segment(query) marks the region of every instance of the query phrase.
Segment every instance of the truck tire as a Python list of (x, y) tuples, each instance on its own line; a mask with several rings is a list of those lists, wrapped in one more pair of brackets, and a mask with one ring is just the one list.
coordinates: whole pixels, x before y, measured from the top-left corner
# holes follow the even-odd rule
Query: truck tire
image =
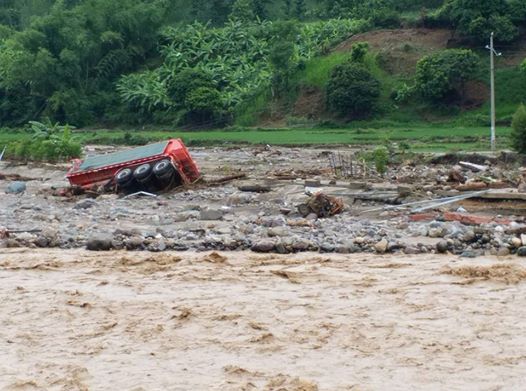
[(160, 179), (171, 177), (174, 171), (174, 168), (170, 159), (165, 159), (158, 162), (154, 165), (153, 172), (156, 177)]
[(116, 184), (120, 187), (125, 188), (129, 186), (133, 181), (134, 178), (132, 169), (128, 168), (124, 168), (115, 174), (114, 179)]
[(142, 165), (141, 165), (136, 168), (133, 174), (134, 177), (138, 182), (143, 184), (148, 182), (150, 179), (152, 175), (153, 170), (152, 169), (152, 165), (147, 163)]

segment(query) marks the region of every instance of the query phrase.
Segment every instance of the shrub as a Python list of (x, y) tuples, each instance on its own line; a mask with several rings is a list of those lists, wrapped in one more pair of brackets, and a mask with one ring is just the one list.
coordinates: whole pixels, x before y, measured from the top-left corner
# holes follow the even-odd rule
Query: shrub
[(80, 157), (82, 150), (81, 145), (74, 138), (71, 131), (73, 129), (68, 125), (62, 126), (57, 123), (54, 124), (50, 122), (44, 123), (30, 121), (30, 130), (32, 133), (32, 139), (18, 142), (13, 147), (15, 158), (26, 160), (49, 161), (60, 161)]
[(401, 22), (400, 14), (393, 10), (381, 9), (374, 13), (372, 18), (372, 22), (375, 27), (384, 28), (400, 28)]
[(168, 84), (168, 96), (173, 102), (174, 107), (178, 107), (181, 108), (185, 106), (185, 102), (189, 93), (198, 88), (205, 87), (210, 88), (215, 87), (214, 83), (211, 77), (201, 70), (188, 68), (178, 73)]
[(223, 114), (223, 106), (220, 92), (216, 89), (205, 87), (199, 87), (188, 94), (185, 103), (187, 121), (193, 124), (202, 125), (216, 125), (217, 122), (221, 122), (221, 118)]
[(416, 76), (416, 87), (423, 97), (431, 101), (438, 102), (451, 102), (462, 97), (465, 83), (473, 77), (478, 65), (478, 57), (471, 50), (455, 49), (449, 49), (438, 53), (426, 56), (419, 61), (417, 65)]
[(526, 152), (526, 107), (522, 104), (518, 109), (513, 117), (512, 126), (512, 133), (511, 135), (513, 148), (520, 153), (525, 154)]
[(357, 42), (352, 45), (351, 60), (354, 62), (363, 62), (363, 61), (369, 50), (369, 46), (368, 42)]
[(412, 96), (414, 92), (414, 87), (409, 85), (405, 83), (403, 83), (391, 92), (391, 97), (394, 101), (398, 103), (407, 102)]
[(377, 147), (373, 152), (373, 160), (377, 171), (380, 175), (384, 175), (385, 174), (387, 170), (387, 166), (389, 162), (389, 153), (386, 147)]
[(354, 63), (350, 63), (336, 66), (331, 73), (331, 76), (326, 88), (327, 92), (327, 104), (329, 109), (337, 114), (345, 116), (350, 115), (357, 117), (364, 117), (370, 114), (374, 109), (380, 94), (380, 83), (363, 65)]

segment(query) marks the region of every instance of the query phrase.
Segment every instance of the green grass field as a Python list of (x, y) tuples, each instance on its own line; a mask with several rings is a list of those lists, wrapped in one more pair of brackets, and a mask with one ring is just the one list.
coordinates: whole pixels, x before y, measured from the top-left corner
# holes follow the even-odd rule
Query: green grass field
[[(379, 123), (377, 127), (360, 127), (335, 129), (315, 128), (277, 129), (240, 129), (209, 131), (159, 131), (91, 130), (78, 131), (75, 135), (83, 144), (101, 144), (136, 145), (175, 137), (183, 139), (188, 146), (208, 145), (251, 144), (265, 144), (291, 146), (314, 145), (333, 145), (337, 144), (367, 146), (387, 145), (391, 143), (405, 143), (414, 151), (477, 151), (489, 149), (489, 129), (485, 127), (459, 127), (422, 125), (418, 126), (394, 127), (382, 127)], [(29, 137), (29, 134), (22, 132), (0, 132), (0, 149), (5, 145)], [(497, 132), (500, 149), (505, 149), (509, 147), (510, 128), (498, 128)]]

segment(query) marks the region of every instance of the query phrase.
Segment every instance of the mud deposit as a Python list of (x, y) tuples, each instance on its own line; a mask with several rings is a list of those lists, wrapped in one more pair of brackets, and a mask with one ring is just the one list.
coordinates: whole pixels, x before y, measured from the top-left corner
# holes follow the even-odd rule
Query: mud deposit
[(468, 260), (431, 255), (409, 256), (341, 255), (258, 255), (250, 253), (89, 253), (82, 250), (50, 250), (6, 249), (0, 254), (0, 390), (278, 390), (282, 391), (419, 389), (478, 390), (521, 389), (526, 371), (526, 341), (524, 261), (489, 257)]

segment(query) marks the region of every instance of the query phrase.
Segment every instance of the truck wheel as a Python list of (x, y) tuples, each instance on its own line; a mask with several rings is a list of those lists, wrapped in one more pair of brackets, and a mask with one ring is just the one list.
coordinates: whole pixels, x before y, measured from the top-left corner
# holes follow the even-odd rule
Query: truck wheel
[(171, 160), (167, 159), (166, 159), (156, 163), (153, 169), (153, 172), (156, 177), (161, 179), (169, 177), (173, 174), (174, 170)]
[(136, 168), (133, 174), (134, 177), (137, 181), (141, 183), (145, 183), (149, 181), (151, 176), (152, 176), (152, 165), (147, 163), (140, 166)]
[(133, 171), (129, 168), (124, 168), (115, 174), (114, 178), (116, 183), (119, 187), (125, 188), (129, 186), (132, 183), (133, 179)]

